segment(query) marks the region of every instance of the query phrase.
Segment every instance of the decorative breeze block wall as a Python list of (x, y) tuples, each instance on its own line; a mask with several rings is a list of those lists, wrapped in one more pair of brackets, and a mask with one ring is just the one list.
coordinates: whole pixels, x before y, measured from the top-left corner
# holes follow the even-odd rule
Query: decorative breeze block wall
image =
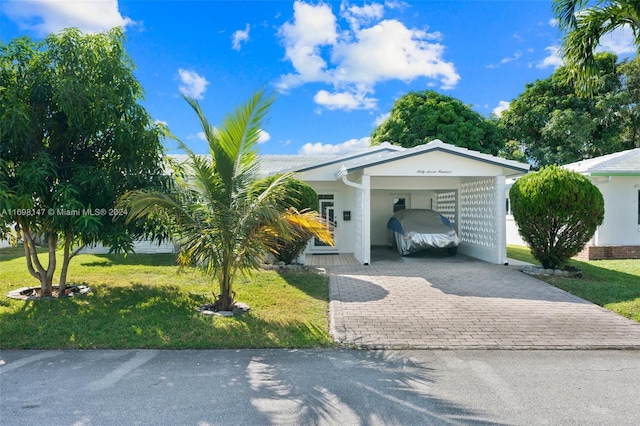
[(497, 233), (495, 215), (496, 210), (495, 199), (495, 180), (492, 178), (462, 183), (460, 190), (460, 224), (459, 235), (461, 242), (486, 247), (497, 247), (496, 237)]

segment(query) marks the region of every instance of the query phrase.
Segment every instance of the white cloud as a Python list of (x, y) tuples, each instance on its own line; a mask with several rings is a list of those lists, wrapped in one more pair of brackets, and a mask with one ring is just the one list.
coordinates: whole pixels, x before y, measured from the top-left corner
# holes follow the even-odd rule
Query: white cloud
[(382, 114), (375, 118), (374, 124), (377, 128), (379, 126), (390, 117), (390, 113), (389, 112)]
[(381, 18), (384, 14), (384, 5), (375, 3), (361, 6), (349, 5), (347, 1), (343, 1), (340, 6), (340, 11), (341, 15), (349, 24), (353, 32), (354, 31), (359, 31), (360, 26)]
[(357, 92), (353, 93), (349, 92), (342, 92), (330, 93), (325, 90), (319, 90), (314, 97), (314, 101), (319, 105), (331, 110), (341, 109), (348, 111), (358, 109), (372, 109), (376, 107), (377, 99), (368, 97), (366, 96), (366, 92)]
[(523, 54), (519, 51), (516, 51), (512, 57), (507, 57), (503, 58), (500, 62), (501, 64), (505, 64), (510, 62), (518, 60), (522, 55)]
[(597, 51), (610, 51), (618, 55), (632, 54), (636, 52), (635, 40), (632, 29), (627, 25), (626, 25), (602, 36)]
[(500, 67), (502, 65), (506, 64), (510, 62), (516, 61), (522, 57), (522, 52), (518, 50), (518, 51), (514, 52), (513, 56), (506, 57), (500, 60), (499, 62), (500, 63), (487, 65), (488, 66), (486, 67), (491, 69)]
[(551, 67), (556, 68), (563, 65), (563, 60), (560, 55), (560, 48), (557, 46), (549, 46), (544, 49), (548, 52), (548, 56), (546, 57), (540, 62), (536, 64), (536, 68), (544, 68)]
[(548, 25), (552, 27), (556, 27), (558, 24), (558, 20), (554, 18), (553, 18), (548, 21)]
[(261, 144), (266, 142), (270, 140), (271, 139), (271, 135), (267, 132), (261, 129), (259, 130), (258, 139), (258, 144)]
[(189, 70), (181, 69), (178, 70), (180, 83), (179, 90), (183, 95), (197, 99), (202, 99), (207, 86), (209, 83), (205, 78), (199, 75), (195, 71)]
[(233, 33), (232, 38), (232, 48), (235, 50), (240, 51), (242, 43), (249, 40), (250, 25), (246, 24), (245, 30), (238, 30)]
[(187, 137), (188, 140), (196, 140), (207, 141), (206, 134), (202, 131), (201, 131), (194, 134), (189, 134)]
[(85, 33), (93, 33), (102, 32), (118, 26), (125, 28), (133, 25), (140, 24), (120, 14), (117, 0), (94, 0), (90, 1), (80, 0), (30, 0), (28, 1), (4, 1), (2, 7), (3, 13), (18, 24), (21, 29), (31, 31), (41, 36), (51, 33), (56, 33), (67, 27), (76, 27)]
[(292, 64), (298, 73), (283, 76), (279, 85), (280, 89), (286, 90), (309, 81), (321, 81), (325, 80), (324, 72), (327, 65), (320, 53), (320, 47), (333, 44), (337, 40), (336, 19), (331, 10), (330, 6), (323, 4), (316, 6), (297, 1), (294, 5), (294, 23), (284, 23), (278, 32), (285, 46), (285, 56)]
[(368, 148), (370, 145), (370, 136), (358, 139), (351, 139), (343, 143), (334, 145), (330, 144), (314, 143), (308, 143), (302, 146), (299, 151), (299, 154), (304, 155), (340, 155), (363, 150)]
[[(376, 83), (392, 80), (410, 81), (418, 78), (426, 78), (437, 81), (442, 89), (452, 89), (460, 79), (453, 63), (443, 60), (445, 47), (438, 42), (442, 39), (441, 33), (408, 28), (402, 23), (394, 19), (378, 21), (383, 17), (384, 7), (376, 3), (360, 7), (343, 2), (341, 6), (341, 14), (349, 24), (349, 30), (341, 30), (330, 6), (326, 4), (313, 5), (300, 1), (295, 1), (293, 21), (285, 23), (278, 32), (285, 49), (285, 58), (292, 63), (295, 72), (281, 76), (277, 84), (278, 89), (285, 92), (307, 83), (324, 83), (333, 86), (333, 96), (326, 90), (318, 92), (315, 97), (316, 101), (326, 102), (320, 106), (347, 109), (375, 108), (375, 100), (364, 95), (373, 94)], [(356, 108), (353, 99), (360, 99), (361, 103)]]
[(508, 110), (510, 106), (510, 103), (506, 101), (500, 101), (497, 107), (494, 108), (492, 112), (498, 117), (500, 117), (503, 111)]

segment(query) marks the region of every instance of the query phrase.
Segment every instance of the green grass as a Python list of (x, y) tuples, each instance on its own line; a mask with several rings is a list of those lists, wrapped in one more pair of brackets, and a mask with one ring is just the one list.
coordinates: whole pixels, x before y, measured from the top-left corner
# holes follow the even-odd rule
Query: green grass
[[(541, 277), (544, 281), (628, 318), (640, 322), (640, 259), (579, 261), (572, 258), (568, 264), (583, 271), (583, 278), (547, 277)], [(507, 250), (508, 257), (536, 264), (540, 264), (531, 255), (527, 247), (508, 245)]]
[(252, 309), (244, 315), (228, 318), (201, 315), (195, 308), (213, 300), (211, 294), (215, 287), (209, 278), (193, 271), (179, 273), (173, 255), (80, 255), (71, 261), (68, 277), (69, 284), (86, 284), (93, 289), (89, 295), (58, 300), (22, 301), (5, 298), (6, 293), (19, 287), (37, 286), (38, 282), (28, 274), (22, 249), (14, 248), (0, 249), (0, 349), (134, 348), (276, 348), (329, 347), (333, 345), (328, 330), (328, 280), (326, 276), (310, 273), (278, 273), (271, 271), (259, 271), (248, 277), (240, 277), (236, 284), (237, 300), (249, 304)]

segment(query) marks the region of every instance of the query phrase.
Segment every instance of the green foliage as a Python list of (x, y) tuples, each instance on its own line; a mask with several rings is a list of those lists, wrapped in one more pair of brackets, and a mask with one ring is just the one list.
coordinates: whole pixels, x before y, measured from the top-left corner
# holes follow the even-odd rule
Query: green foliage
[[(0, 45), (0, 187), (0, 206), (9, 213), (0, 216), (0, 238), (16, 230), (27, 248), (27, 266), (32, 275), (41, 282), (45, 294), (49, 294), (53, 273), (56, 267), (55, 252), (57, 242), (62, 241), (65, 248), (60, 283), (64, 285), (67, 264), (76, 252), (71, 249), (100, 242), (116, 250), (131, 250), (133, 237), (143, 232), (142, 228), (124, 225), (124, 216), (119, 217), (114, 210), (118, 198), (127, 190), (161, 185), (163, 181), (162, 150), (161, 138), (166, 130), (155, 124), (140, 102), (142, 98), (142, 89), (134, 76), (134, 65), (125, 51), (123, 32), (118, 29), (96, 35), (84, 35), (72, 28), (35, 42), (25, 37)], [(35, 255), (35, 240), (39, 235), (48, 241), (51, 260), (43, 266)]]
[(194, 99), (185, 98), (197, 115), (208, 142), (209, 157), (196, 155), (183, 144), (182, 148), (189, 154), (185, 169), (186, 179), (177, 179), (174, 192), (169, 194), (155, 191), (131, 191), (120, 200), (129, 212), (127, 222), (148, 218), (161, 212), (171, 221), (181, 245), (178, 259), (181, 266), (196, 266), (216, 280), (220, 288), (213, 309), (220, 310), (232, 310), (234, 301), (233, 285), (238, 275), (259, 268), (274, 239), (290, 240), (296, 236), (299, 229), (304, 229), (318, 236), (328, 231), (316, 217), (288, 210), (289, 199), (285, 185), (291, 175), (287, 174), (275, 178), (267, 185), (259, 185), (257, 145), (259, 134), (273, 100), (262, 91), (257, 91), (249, 100), (224, 117), (222, 125), (213, 128)]
[(586, 0), (554, 0), (553, 9), (558, 21), (559, 29), (564, 32), (563, 45), (563, 55), (569, 72), (566, 76), (568, 81), (573, 82), (577, 94), (591, 96), (601, 87), (600, 68), (595, 52), (602, 36), (625, 26), (631, 29), (635, 37), (635, 44), (640, 54), (640, 3), (636, 0), (600, 0), (593, 2)]
[(427, 143), (435, 139), (439, 139), (446, 143), (490, 154), (496, 155), (503, 144), (503, 137), (502, 132), (494, 121), (486, 119), (466, 105), (457, 99), (430, 90), (422, 92), (410, 92), (398, 99), (392, 107), (389, 118), (372, 131), (371, 140), (372, 145), (388, 142), (408, 148)]
[[(285, 203), (299, 212), (313, 211), (317, 211), (319, 206), (317, 193), (311, 186), (302, 181), (292, 178), (288, 178), (283, 184)], [(294, 237), (289, 240), (277, 238), (273, 243), (272, 248), (277, 260), (282, 261), (288, 264), (294, 263), (313, 235), (300, 228)], [(258, 187), (263, 187), (268, 186), (281, 176), (279, 175), (268, 177), (258, 182)]]
[(519, 228), (519, 233), (530, 248), (533, 255), (546, 268), (555, 268), (564, 264), (581, 250), (593, 235), (604, 218), (604, 200), (599, 190), (584, 175), (555, 166), (548, 166), (537, 172), (529, 173), (515, 182), (509, 193), (514, 218)]
[(634, 142), (628, 137), (623, 136), (633, 124), (632, 118), (638, 116), (637, 107), (638, 98), (633, 99), (623, 84), (626, 77), (616, 63), (617, 57), (609, 52), (596, 56), (599, 67), (600, 90), (592, 97), (587, 98), (576, 95), (574, 86), (566, 83), (566, 74), (571, 71), (566, 67), (561, 67), (555, 71), (551, 77), (527, 85), (525, 91), (512, 101), (509, 109), (502, 114), (499, 121), (510, 139), (518, 142), (521, 152), (538, 167), (555, 164), (564, 164), (607, 154), (634, 147)]

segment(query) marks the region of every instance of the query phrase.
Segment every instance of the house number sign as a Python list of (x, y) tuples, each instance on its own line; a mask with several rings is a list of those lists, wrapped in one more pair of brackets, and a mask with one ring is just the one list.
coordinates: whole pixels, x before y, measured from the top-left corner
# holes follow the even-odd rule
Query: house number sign
[(416, 171), (416, 174), (451, 174), (452, 172), (452, 170), (444, 170), (440, 169), (436, 170), (427, 169), (427, 170), (420, 169)]

